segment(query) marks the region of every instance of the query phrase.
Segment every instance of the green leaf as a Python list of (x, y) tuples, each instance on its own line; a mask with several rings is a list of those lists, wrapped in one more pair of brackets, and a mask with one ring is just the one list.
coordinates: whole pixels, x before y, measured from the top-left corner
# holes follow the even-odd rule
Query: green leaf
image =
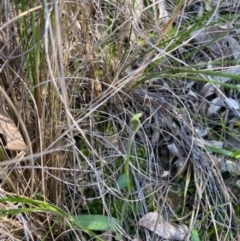
[(199, 235), (197, 230), (195, 229), (194, 228), (191, 232), (191, 237), (192, 241), (200, 241)]
[(231, 151), (224, 149), (211, 146), (206, 146), (206, 148), (209, 152), (221, 154), (225, 156), (231, 157), (236, 159), (240, 158), (240, 150), (236, 151)]
[(50, 212), (63, 216), (67, 216), (67, 215), (64, 211), (57, 207), (46, 202), (25, 197), (3, 197), (5, 198), (0, 198), (0, 202), (15, 202), (27, 204), (34, 207), (26, 208), (8, 209), (4, 210), (0, 210), (0, 215), (12, 215), (21, 213), (32, 212)]
[(131, 119), (130, 123), (131, 129), (132, 131), (136, 131), (139, 127), (141, 124), (140, 117), (141, 119), (142, 113), (137, 113), (139, 114), (135, 114)]
[(221, 154), (225, 156), (234, 157), (234, 156), (233, 152), (225, 149), (215, 147), (211, 146), (206, 146), (206, 149), (210, 152)]
[(8, 160), (8, 159), (4, 150), (0, 145), (0, 161)]
[(240, 151), (238, 150), (239, 151), (234, 151), (233, 153), (233, 157), (237, 159), (238, 158), (240, 158)]
[(125, 172), (124, 174), (120, 175), (118, 179), (117, 180), (117, 184), (120, 190), (126, 188), (127, 186), (127, 182)]
[(77, 216), (73, 216), (73, 218), (78, 225), (89, 230), (98, 231), (104, 231), (111, 230), (115, 231), (116, 230), (116, 226), (117, 224), (120, 225), (120, 221), (119, 220), (115, 218), (111, 218), (107, 216), (101, 215), (75, 215)]

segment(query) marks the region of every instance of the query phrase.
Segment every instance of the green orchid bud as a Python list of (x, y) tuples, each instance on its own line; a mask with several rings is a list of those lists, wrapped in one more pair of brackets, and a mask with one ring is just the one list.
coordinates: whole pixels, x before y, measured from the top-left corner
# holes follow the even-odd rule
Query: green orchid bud
[(130, 127), (132, 131), (136, 131), (138, 129), (141, 124), (140, 117), (141, 119), (142, 113), (137, 113), (139, 114), (135, 114), (131, 119), (130, 123)]

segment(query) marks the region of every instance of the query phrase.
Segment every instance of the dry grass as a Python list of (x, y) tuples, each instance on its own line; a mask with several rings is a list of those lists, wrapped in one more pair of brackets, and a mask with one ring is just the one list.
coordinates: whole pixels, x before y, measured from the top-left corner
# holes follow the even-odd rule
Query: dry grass
[[(225, 105), (216, 113), (209, 115), (209, 108), (212, 100), (219, 96), (226, 100), (231, 97), (238, 101), (238, 76), (233, 73), (228, 81), (224, 79), (224, 69), (234, 67), (238, 74), (238, 44), (234, 49), (230, 41), (239, 40), (237, 19), (239, 10), (234, 3), (211, 3), (180, 1), (177, 5), (167, 0), (158, 13), (157, 5), (149, 1), (133, 6), (130, 1), (61, 1), (57, 4), (45, 1), (15, 1), (6, 1), (0, 3), (2, 14), (0, 30), (0, 84), (4, 102), (0, 104), (5, 107), (18, 127), (28, 147), (27, 151), (21, 154), (17, 151), (5, 150), (6, 158), (0, 161), (1, 197), (21, 196), (55, 205), (70, 215), (78, 215), (82, 213), (101, 214), (120, 218), (126, 192), (117, 188), (118, 177), (123, 173), (128, 139), (131, 133), (130, 120), (135, 113), (143, 113), (141, 126), (135, 135), (131, 155), (131, 167), (132, 191), (123, 224), (119, 229), (125, 240), (139, 236), (144, 240), (163, 240), (147, 230), (136, 225), (141, 216), (151, 211), (158, 211), (167, 221), (184, 224), (197, 231), (202, 240), (239, 240), (239, 202), (234, 191), (237, 175), (227, 178), (222, 175), (221, 163), (228, 159), (223, 153), (217, 154), (206, 150), (206, 141), (217, 141), (233, 143), (227, 136), (231, 130), (228, 124), (233, 120), (238, 123), (238, 116), (231, 107)], [(0, 240), (88, 240), (92, 239), (81, 229), (67, 226), (63, 219), (50, 212), (26, 212), (19, 215), (1, 216)], [(208, 25), (220, 26), (226, 31), (219, 31), (211, 38), (201, 42), (196, 31)], [(3, 202), (1, 209), (17, 209), (29, 206), (19, 203)], [(2, 148), (6, 144), (2, 134)], [(227, 35), (228, 46), (223, 45)], [(192, 239), (190, 232), (186, 240)], [(200, 131), (208, 133), (201, 136)]]

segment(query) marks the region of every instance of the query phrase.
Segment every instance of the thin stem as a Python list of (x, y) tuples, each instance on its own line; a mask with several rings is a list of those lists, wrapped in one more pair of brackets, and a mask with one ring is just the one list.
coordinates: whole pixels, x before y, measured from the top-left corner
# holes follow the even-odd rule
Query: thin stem
[(122, 227), (123, 223), (124, 216), (127, 206), (131, 191), (131, 187), (130, 174), (129, 170), (130, 162), (131, 149), (132, 145), (132, 141), (134, 136), (134, 132), (132, 130), (128, 141), (127, 148), (127, 153), (125, 165), (125, 175), (127, 186), (127, 192), (125, 200), (122, 208), (121, 219), (121, 225)]

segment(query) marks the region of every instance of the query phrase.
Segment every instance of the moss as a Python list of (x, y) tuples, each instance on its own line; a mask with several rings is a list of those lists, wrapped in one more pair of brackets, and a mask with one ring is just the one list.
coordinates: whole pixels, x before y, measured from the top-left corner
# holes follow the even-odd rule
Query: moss
[(82, 138), (78, 137), (76, 137), (75, 140), (77, 144), (77, 146), (84, 156), (88, 157), (90, 153), (86, 145), (84, 140)]

